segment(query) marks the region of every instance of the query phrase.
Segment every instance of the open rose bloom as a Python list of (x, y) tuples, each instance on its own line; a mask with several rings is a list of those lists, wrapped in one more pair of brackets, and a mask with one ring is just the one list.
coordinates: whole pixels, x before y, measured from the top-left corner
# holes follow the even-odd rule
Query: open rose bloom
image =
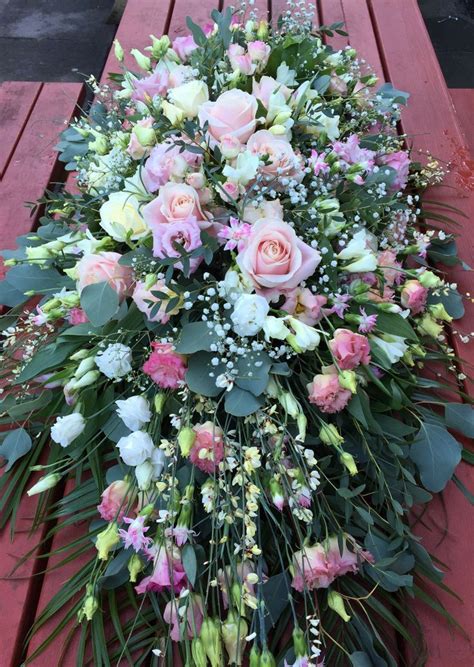
[[(58, 143), (68, 170), (77, 172), (77, 193), (50, 192), (37, 231), (22, 236), (4, 264), (7, 271), (0, 293), (9, 309), (2, 340), (3, 385), (0, 499), (3, 523), (18, 516), (20, 491), (51, 494), (38, 504), (38, 521), (60, 517), (51, 529), (53, 562), (68, 561), (68, 576), (58, 573), (53, 604), (42, 606), (39, 626), (46, 623), (59, 656), (59, 635), (54, 630), (73, 591), (81, 629), (79, 662), (159, 664), (203, 667), (288, 665), (294, 667), (399, 664), (396, 638), (423, 646), (418, 620), (420, 596), (436, 610), (444, 597), (434, 591), (444, 568), (424, 547), (412, 511), (448, 486), (462, 457), (457, 434), (472, 436), (472, 409), (465, 399), (466, 366), (457, 359), (459, 339), (469, 341), (468, 326), (455, 326), (460, 335), (447, 337), (445, 329), (469, 302), (458, 291), (448, 265), (457, 263), (452, 225), (442, 225), (455, 211), (443, 203), (425, 212), (424, 186), (441, 180), (441, 165), (416, 150), (414, 159), (396, 130), (407, 94), (377, 80), (352, 47), (339, 48), (314, 20), (314, 2), (291, 2), (279, 22), (275, 2), (271, 25), (257, 2), (213, 12), (211, 21), (202, 25), (203, 11), (164, 36), (144, 5), (141, 20), (152, 42), (131, 51), (133, 66), (128, 70), (122, 47), (115, 42), (119, 74), (97, 95), (101, 106), (73, 121)], [(439, 258), (446, 260), (442, 274), (431, 266)], [(26, 305), (33, 294), (35, 313)]]

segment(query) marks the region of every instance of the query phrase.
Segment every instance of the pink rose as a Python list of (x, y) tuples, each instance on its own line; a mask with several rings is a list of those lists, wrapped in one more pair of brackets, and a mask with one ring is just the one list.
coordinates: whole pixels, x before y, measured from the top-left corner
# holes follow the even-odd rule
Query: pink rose
[[(182, 249), (188, 253), (202, 245), (200, 234), (200, 229), (197, 222), (193, 219), (159, 225), (153, 229), (153, 255), (162, 259), (172, 257), (181, 257), (181, 253), (176, 249), (175, 244), (179, 245)], [(189, 272), (193, 273), (202, 261), (202, 257), (189, 258)], [(183, 262), (176, 262), (173, 267), (183, 270)]]
[(177, 54), (181, 61), (186, 62), (191, 54), (197, 47), (197, 46), (192, 35), (190, 34), (184, 36), (176, 37), (172, 43), (172, 47), (176, 54)]
[(291, 96), (291, 90), (283, 84), (268, 76), (262, 76), (258, 83), (254, 78), (252, 91), (253, 95), (263, 104), (266, 109), (268, 109), (270, 102), (270, 98), (273, 93), (280, 92), (286, 101)]
[(311, 290), (307, 288), (297, 288), (285, 293), (286, 300), (281, 308), (311, 327), (318, 322), (322, 316), (321, 308), (328, 302), (325, 296), (313, 294)]
[(392, 190), (401, 190), (405, 188), (408, 180), (410, 163), (411, 163), (409, 156), (405, 151), (398, 151), (379, 157), (378, 160), (378, 164), (386, 165), (394, 169), (397, 173), (396, 177), (392, 186)]
[(158, 547), (157, 553), (154, 558), (154, 567), (152, 575), (144, 578), (135, 589), (138, 594), (144, 593), (149, 591), (160, 592), (168, 589), (178, 593), (186, 586), (186, 574), (181, 559), (179, 550), (171, 543), (167, 543)]
[(78, 278), (78, 291), (81, 292), (86, 286), (102, 282), (107, 282), (118, 295), (121, 300), (129, 293), (133, 278), (131, 267), (123, 266), (118, 263), (122, 256), (118, 253), (112, 252), (99, 252), (101, 253), (87, 255), (83, 256), (76, 266)]
[(245, 143), (254, 131), (256, 126), (257, 100), (251, 95), (238, 89), (232, 89), (221, 94), (214, 102), (210, 101), (203, 104), (199, 112), (199, 119), (202, 126), (207, 120), (211, 146), (215, 144), (225, 135), (230, 135)]
[(351, 370), (361, 364), (368, 365), (370, 362), (370, 346), (366, 337), (360, 334), (355, 333), (347, 329), (337, 329), (334, 333), (333, 339), (329, 343), (329, 347), (340, 369), (345, 370)]
[(149, 192), (154, 192), (171, 180), (181, 181), (190, 167), (197, 167), (201, 160), (201, 156), (193, 154), (187, 150), (180, 152), (180, 146), (175, 145), (173, 141), (169, 140), (161, 144), (156, 145), (151, 151), (149, 157), (141, 171), (141, 177), (144, 184)]
[(229, 46), (227, 53), (233, 71), (239, 70), (243, 75), (252, 75), (255, 70), (255, 66), (252, 62), (250, 54), (246, 52), (244, 48), (238, 44), (234, 43)]
[[(147, 319), (152, 322), (159, 322), (165, 325), (169, 320), (171, 315), (175, 314), (178, 311), (175, 309), (166, 313), (166, 308), (169, 301), (156, 296), (151, 293), (155, 291), (169, 294), (171, 298), (177, 296), (167, 288), (164, 280), (157, 280), (154, 284), (147, 288), (145, 283), (141, 281), (137, 281), (135, 288), (131, 297), (139, 310), (146, 315)], [(154, 304), (160, 302), (160, 307), (151, 317), (151, 313)]]
[(248, 53), (251, 58), (252, 62), (259, 64), (259, 69), (260, 71), (264, 68), (268, 61), (270, 55), (271, 49), (269, 45), (262, 41), (256, 40), (247, 43), (247, 47)]
[(69, 312), (67, 318), (69, 323), (73, 326), (80, 325), (78, 324), (86, 323), (89, 321), (87, 316), (81, 308), (77, 307), (73, 307)]
[(343, 388), (340, 384), (337, 372), (326, 372), (314, 376), (313, 381), (307, 385), (310, 403), (315, 404), (322, 412), (330, 414), (339, 412), (345, 408), (349, 401), (352, 395), (350, 390)]
[(144, 219), (154, 233), (160, 226), (165, 224), (186, 221), (194, 219), (201, 230), (208, 230), (210, 233), (214, 231), (214, 226), (212, 222), (206, 218), (201, 208), (198, 193), (194, 188), (184, 183), (173, 183), (169, 182), (159, 189), (159, 196), (142, 208), (142, 212)]
[(246, 242), (243, 250), (238, 254), (237, 263), (241, 269), (253, 282), (257, 291), (267, 288), (279, 292), (296, 287), (304, 280), (313, 274), (321, 259), (320, 253), (303, 242), (296, 234), (292, 227), (283, 221), (277, 219), (261, 218), (254, 223), (251, 233)]
[(189, 639), (199, 635), (201, 629), (203, 618), (203, 604), (202, 599), (199, 595), (191, 594), (188, 602), (185, 606), (181, 606), (179, 598), (175, 598), (169, 601), (166, 605), (163, 614), (164, 621), (171, 625), (170, 636), (172, 641), (179, 642), (185, 637)]
[[(332, 537), (321, 543), (317, 543), (313, 546), (304, 548), (293, 555), (294, 576), (292, 583), (293, 588), (301, 592), (306, 589), (312, 590), (322, 588), (328, 588), (338, 576), (344, 575), (350, 572), (356, 573), (359, 568), (357, 555), (348, 549), (344, 539), (342, 555), (340, 552), (337, 537)], [(365, 552), (360, 551), (360, 557), (370, 560)]]
[(97, 507), (99, 513), (102, 519), (106, 521), (111, 521), (116, 520), (120, 522), (125, 514), (133, 503), (137, 493), (133, 491), (130, 483), (124, 480), (117, 480), (109, 485), (104, 491), (101, 496), (101, 502)]
[(417, 280), (407, 280), (404, 285), (401, 292), (401, 302), (404, 308), (410, 309), (412, 315), (415, 315), (423, 311), (425, 307), (428, 294), (428, 289), (422, 286), (422, 284)]
[(145, 374), (149, 375), (156, 384), (162, 388), (177, 389), (183, 384), (187, 368), (185, 358), (181, 355), (175, 352), (172, 344), (152, 342), (152, 352), (142, 369)]
[(287, 179), (292, 179), (300, 182), (304, 176), (301, 159), (295, 154), (291, 145), (285, 137), (276, 136), (267, 130), (260, 130), (251, 136), (247, 144), (247, 148), (253, 153), (262, 158), (265, 156), (265, 163), (259, 167), (259, 171), (263, 174), (267, 181), (272, 183), (276, 190), (281, 190), (286, 188), (288, 184)]
[(208, 421), (203, 424), (194, 426), (193, 429), (196, 434), (196, 438), (190, 451), (189, 458), (194, 465), (205, 473), (212, 474), (216, 471), (217, 467), (224, 457), (224, 451), (223, 434), (222, 430), (211, 422)]

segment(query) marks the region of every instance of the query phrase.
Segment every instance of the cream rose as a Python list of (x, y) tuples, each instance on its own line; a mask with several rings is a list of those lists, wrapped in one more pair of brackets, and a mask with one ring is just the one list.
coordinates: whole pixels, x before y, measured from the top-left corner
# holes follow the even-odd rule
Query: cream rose
[(107, 234), (117, 241), (123, 242), (127, 239), (136, 240), (146, 237), (151, 232), (140, 211), (140, 204), (137, 198), (132, 194), (125, 192), (117, 192), (109, 195), (108, 199), (100, 208), (101, 227), (105, 230)]
[(209, 101), (202, 105), (198, 115), (201, 125), (208, 121), (208, 131), (210, 138), (210, 143), (215, 145), (225, 134), (236, 138), (244, 144), (255, 130), (256, 124), (256, 116), (258, 104), (254, 96), (237, 89), (233, 89), (223, 93), (213, 102)]
[(169, 91), (169, 98), (172, 103), (184, 112), (185, 116), (189, 119), (195, 118), (198, 114), (200, 107), (209, 100), (208, 86), (201, 81), (191, 81)]
[(244, 274), (251, 279), (257, 291), (269, 289), (278, 293), (284, 290), (296, 287), (304, 280), (313, 274), (321, 259), (320, 253), (299, 239), (292, 227), (282, 220), (267, 218), (261, 218), (254, 223), (252, 230), (243, 250), (238, 254), (237, 263)]

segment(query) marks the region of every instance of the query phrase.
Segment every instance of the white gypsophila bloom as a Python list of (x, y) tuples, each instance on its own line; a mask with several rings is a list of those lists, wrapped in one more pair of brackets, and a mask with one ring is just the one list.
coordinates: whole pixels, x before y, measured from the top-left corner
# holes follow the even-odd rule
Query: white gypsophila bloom
[(379, 336), (371, 335), (369, 339), (378, 346), (388, 358), (392, 364), (398, 362), (403, 356), (408, 348), (404, 338), (399, 336), (384, 333)]
[(53, 441), (59, 444), (63, 447), (67, 447), (84, 431), (86, 423), (84, 417), (79, 413), (73, 413), (69, 415), (57, 418), (55, 423), (51, 428), (51, 437)]
[(241, 336), (255, 336), (262, 328), (269, 310), (269, 305), (266, 299), (258, 295), (244, 294), (237, 299), (234, 305), (234, 310), (231, 316), (234, 331)]
[(143, 463), (150, 458), (154, 449), (154, 444), (150, 435), (143, 431), (139, 430), (119, 439), (117, 445), (121, 457), (125, 464), (131, 466), (137, 466)]
[(115, 401), (117, 408), (116, 412), (127, 428), (128, 428), (132, 431), (136, 431), (142, 429), (144, 425), (150, 421), (152, 415), (150, 409), (148, 401), (142, 396), (132, 396), (127, 399)]
[(95, 363), (101, 372), (110, 379), (118, 379), (128, 374), (132, 369), (131, 363), (132, 357), (131, 348), (120, 343), (113, 343), (95, 357)]

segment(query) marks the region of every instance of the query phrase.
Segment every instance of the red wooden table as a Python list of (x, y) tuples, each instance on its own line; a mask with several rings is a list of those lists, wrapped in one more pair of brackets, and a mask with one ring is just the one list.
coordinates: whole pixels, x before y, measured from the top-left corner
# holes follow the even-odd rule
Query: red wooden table
[[(459, 220), (459, 252), (466, 265), (474, 266), (471, 219), (474, 215), (474, 162), (469, 150), (473, 148), (474, 130), (472, 119), (474, 91), (448, 91), (417, 5), (416, 0), (317, 0), (315, 22), (328, 24), (343, 20), (349, 34), (348, 38), (337, 36), (330, 42), (337, 49), (351, 43), (375, 70), (381, 81), (391, 81), (397, 88), (411, 92), (408, 109), (404, 111), (401, 126), (414, 150), (429, 151), (437, 158), (452, 165), (445, 185), (430, 192), (428, 197), (462, 209), (467, 217)], [(71, 118), (80, 93), (75, 84), (37, 84), (22, 96), (14, 89), (27, 83), (0, 88), (0, 104), (7, 100), (14, 118), (8, 126), (0, 119), (0, 173), (4, 177), (0, 188), (0, 247), (13, 247), (15, 236), (33, 227), (36, 220), (27, 217), (21, 204), (23, 200), (34, 201), (51, 181), (62, 179), (52, 147), (60, 127), (51, 120), (51, 106), (62, 122)], [(470, 576), (471, 546), (474, 542), (474, 528), (467, 501), (451, 482), (441, 498), (432, 503), (418, 532), (447, 568), (445, 583), (462, 597), (464, 604), (441, 591), (438, 597), (464, 628), (467, 636), (474, 636), (474, 618), (471, 604), (474, 597), (474, 579)], [(59, 586), (75, 573), (78, 562), (53, 570), (56, 563), (46, 558), (26, 562), (17, 579), (0, 578), (0, 667), (19, 667), (27, 630)], [(172, 37), (185, 33), (185, 17), (190, 14), (197, 23), (207, 22), (211, 8), (233, 4), (225, 0), (129, 0), (116, 36), (127, 53), (134, 47), (142, 49), (149, 41), (149, 34), (168, 34)], [(474, 663), (472, 647), (466, 636), (451, 630), (443, 619), (430, 609), (415, 603), (417, 616), (425, 631), (429, 649), (428, 667), (470, 666)], [(16, 558), (33, 545), (38, 537), (21, 532), (11, 546), (8, 534), (2, 534), (0, 544), (0, 577), (8, 574)], [(474, 349), (460, 342), (460, 337), (452, 335), (452, 346), (464, 360), (460, 368), (466, 376), (465, 390), (474, 397), (473, 377)], [(46, 650), (29, 663), (39, 667), (51, 667), (59, 664), (63, 643), (71, 627), (66, 627)], [(285, 5), (284, 0), (255, 0), (261, 15), (275, 21)], [(449, 271), (449, 280), (457, 282), (462, 294), (474, 289), (473, 273), (456, 268)], [(466, 299), (466, 316), (456, 324), (456, 330), (464, 334), (474, 330), (473, 300)], [(25, 651), (29, 658), (52, 630), (45, 624)], [(54, 538), (55, 549), (82, 533), (79, 524)], [(34, 502), (27, 499), (22, 508), (21, 530), (25, 530), (34, 510)], [(472, 485), (473, 473), (462, 463), (457, 474), (466, 486)], [(73, 644), (61, 664), (71, 667), (75, 664)], [(40, 136), (34, 134), (35, 118), (49, 129)], [(103, 72), (118, 71), (112, 52)], [(410, 657), (407, 646), (400, 645), (400, 664)], [(50, 165), (37, 174), (38, 157), (40, 165)], [(127, 54), (126, 64), (134, 64)], [(15, 94), (22, 104), (15, 104)], [(49, 567), (44, 577), (40, 573)]]

